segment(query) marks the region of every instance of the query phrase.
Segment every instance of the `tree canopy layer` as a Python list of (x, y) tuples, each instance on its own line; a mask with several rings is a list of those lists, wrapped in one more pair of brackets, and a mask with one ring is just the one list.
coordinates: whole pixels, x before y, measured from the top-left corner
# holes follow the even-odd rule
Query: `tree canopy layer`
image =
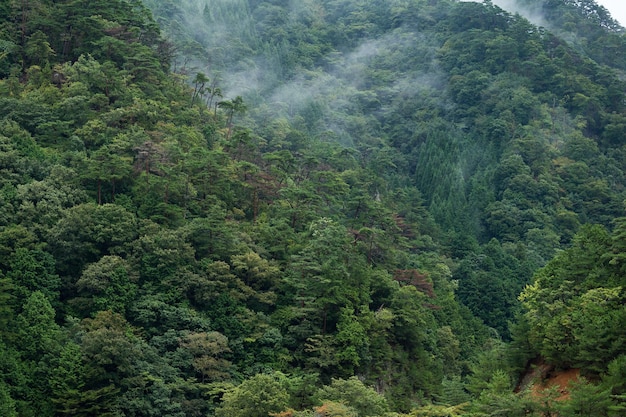
[[(493, 4), (442, 0), (171, 1), (163, 0), (56, 1), (16, 0), (0, 4), (0, 414), (13, 417), (104, 416), (519, 416), (619, 416), (624, 410), (626, 364), (623, 255), (626, 143), (625, 31), (594, 1), (517, 1), (519, 8), (544, 12), (546, 24), (540, 27)], [(537, 397), (516, 388), (526, 366), (539, 360), (559, 368), (578, 368), (582, 377), (570, 387), (570, 401), (560, 401), (553, 392)]]

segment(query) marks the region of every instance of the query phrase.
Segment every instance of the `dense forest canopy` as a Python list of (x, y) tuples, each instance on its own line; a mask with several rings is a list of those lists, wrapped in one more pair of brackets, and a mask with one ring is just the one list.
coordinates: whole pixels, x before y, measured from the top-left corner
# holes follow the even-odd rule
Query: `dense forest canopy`
[[(10, 0), (0, 6), (0, 415), (10, 417), (102, 416), (106, 417), (283, 416), (621, 416), (626, 411), (626, 304), (624, 258), (626, 178), (626, 31), (592, 0), (515, 0), (513, 14), (495, 4), (446, 0), (269, 0), (116, 0), (81, 2), (70, 0)], [(542, 389), (542, 380), (567, 369), (580, 375), (569, 387)], [(549, 369), (533, 380), (533, 369)]]

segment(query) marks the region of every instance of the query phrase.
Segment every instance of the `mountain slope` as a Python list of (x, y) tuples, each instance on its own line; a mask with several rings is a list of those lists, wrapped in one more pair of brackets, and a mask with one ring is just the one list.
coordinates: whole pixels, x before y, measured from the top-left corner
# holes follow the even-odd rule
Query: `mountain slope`
[[(166, 2), (149, 3), (158, 17), (166, 4), (178, 10), (160, 19), (167, 33), (185, 45), (192, 44), (208, 61), (186, 52), (184, 71), (202, 71), (228, 98), (242, 93), (251, 108), (244, 125), (259, 126), (269, 151), (290, 146), (273, 138), (282, 134), (264, 126), (267, 120), (284, 119), (308, 136), (336, 142), (357, 151), (376, 172), (383, 172), (384, 181), (373, 194), (386, 197), (386, 188), (417, 187), (429, 211), (442, 229), (451, 232), (451, 255), (463, 250), (455, 248), (454, 236), (465, 234), (483, 245), (494, 238), (508, 246), (517, 246), (515, 257), (528, 267), (498, 266), (493, 273), (512, 276), (505, 284), (515, 295), (530, 278), (529, 271), (546, 262), (560, 246), (569, 242), (581, 223), (596, 222), (609, 225), (611, 219), (622, 214), (624, 179), (621, 164), (624, 133), (624, 86), (618, 72), (596, 61), (546, 29), (535, 27), (519, 15), (513, 16), (488, 3), (438, 1), (384, 2), (304, 2), (296, 6), (287, 2), (242, 2), (237, 5), (217, 0), (199, 4), (191, 2), (176, 6)], [(624, 35), (605, 15), (598, 24), (597, 13), (581, 13), (582, 4), (554, 3), (545, 6), (559, 11), (576, 10), (577, 19), (583, 19), (590, 31), (581, 30), (576, 36), (593, 36), (606, 46)], [(481, 299), (463, 300), (491, 325), (504, 333), (515, 302), (497, 312)], [(612, 67), (621, 69), (620, 54), (613, 54)], [(479, 270), (490, 275), (493, 267), (481, 266)]]
[[(532, 314), (534, 295), (553, 294), (546, 276), (555, 269), (555, 283), (566, 282), (571, 271), (590, 277), (572, 300), (606, 299), (609, 308), (592, 309), (597, 322), (621, 313), (617, 253), (619, 241), (608, 244), (613, 219), (621, 215), (623, 196), (624, 85), (615, 70), (597, 63), (555, 35), (493, 5), (447, 1), (149, 1), (155, 20), (139, 1), (20, 1), (1, 6), (0, 159), (0, 408), (7, 416), (101, 415), (105, 416), (286, 415), (485, 414), (543, 412), (533, 399), (512, 393), (512, 380), (527, 358), (539, 353), (566, 367), (583, 362), (590, 376), (606, 381), (596, 393), (607, 414), (622, 391), (622, 346), (611, 343), (619, 328), (608, 328), (601, 356), (589, 344), (571, 346), (576, 358), (564, 358), (541, 344), (541, 324), (556, 317)], [(580, 269), (558, 266), (569, 256), (579, 261)], [(523, 306), (516, 298), (543, 264), (525, 295)], [(594, 277), (612, 276), (611, 285), (599, 286)], [(594, 269), (596, 257), (611, 266)], [(155, 21), (163, 27), (168, 40), (162, 39)]]

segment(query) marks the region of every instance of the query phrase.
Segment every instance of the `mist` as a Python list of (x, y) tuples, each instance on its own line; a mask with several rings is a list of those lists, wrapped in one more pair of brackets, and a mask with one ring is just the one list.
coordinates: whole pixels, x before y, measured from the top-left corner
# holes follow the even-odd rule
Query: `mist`
[[(441, 45), (436, 41), (413, 29), (398, 27), (380, 36), (371, 36), (361, 39), (358, 44), (322, 52), (308, 65), (293, 64), (293, 55), (298, 53), (297, 46), (281, 40), (281, 30), (297, 30), (300, 25), (309, 26), (328, 17), (323, 2), (316, 0), (291, 0), (288, 11), (266, 3), (250, 11), (247, 0), (184, 0), (178, 4), (178, 12), (171, 17), (178, 20), (177, 27), (183, 28), (190, 34), (186, 40), (191, 45), (202, 46), (203, 54), (180, 57), (178, 67), (192, 79), (198, 71), (204, 73), (221, 88), (225, 100), (241, 95), (248, 104), (250, 118), (255, 118), (257, 112), (291, 120), (298, 116), (305, 117), (312, 134), (331, 132), (347, 144), (368, 135), (375, 134), (377, 117), (385, 113), (393, 101), (427, 92), (429, 97), (440, 97), (445, 89), (445, 78), (436, 63), (436, 52)], [(377, 81), (386, 68), (393, 68), (395, 78), (387, 84)], [(272, 37), (265, 36), (273, 30)]]
[(494, 0), (493, 4), (513, 14), (518, 14), (526, 19), (536, 26), (547, 27), (549, 26), (547, 21), (544, 18), (541, 12), (538, 8), (526, 7), (521, 5), (515, 0)]
[[(548, 27), (549, 25), (538, 8), (533, 7), (529, 7), (519, 4), (519, 2), (515, 0), (493, 0), (491, 3), (512, 14), (518, 14), (523, 17), (536, 26), (544, 27)], [(480, 3), (484, 2), (480, 0), (460, 0), (460, 1)]]

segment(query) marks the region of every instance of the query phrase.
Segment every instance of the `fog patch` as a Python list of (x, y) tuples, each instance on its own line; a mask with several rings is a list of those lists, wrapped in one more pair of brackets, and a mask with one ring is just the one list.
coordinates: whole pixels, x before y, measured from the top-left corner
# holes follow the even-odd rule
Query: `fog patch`
[(530, 7), (524, 6), (520, 4), (515, 0), (493, 0), (493, 4), (512, 14), (518, 14), (526, 19), (536, 26), (544, 27), (548, 27), (548, 22), (543, 16), (541, 10), (537, 7)]
[(292, 45), (277, 38), (270, 42), (261, 42), (258, 32), (282, 27), (271, 24), (275, 21), (310, 27), (325, 21), (327, 11), (319, 0), (290, 0), (287, 10), (269, 6), (251, 11), (246, 0), (182, 0), (176, 4), (177, 13), (168, 22), (177, 21), (177, 28), (187, 36), (188, 44), (203, 52), (190, 59), (186, 56), (179, 57), (178, 69), (192, 80), (199, 71), (207, 75), (213, 84), (219, 86), (225, 100), (241, 95), (248, 105), (251, 118), (281, 117), (306, 119), (310, 133), (327, 132), (345, 142), (358, 140), (364, 135), (371, 135), (380, 130), (376, 120), (393, 109), (397, 100), (443, 102), (446, 78), (436, 64), (436, 53), (440, 46), (437, 41), (411, 29), (400, 27), (382, 36), (365, 39), (352, 49), (325, 53), (314, 65), (303, 68), (293, 67), (289, 61)]
[[(549, 26), (548, 22), (544, 17), (539, 7), (531, 7), (521, 4), (515, 0), (492, 0), (491, 3), (512, 14), (518, 14), (526, 19), (534, 25), (547, 28)], [(483, 1), (475, 0), (458, 0), (464, 2), (484, 3)]]

